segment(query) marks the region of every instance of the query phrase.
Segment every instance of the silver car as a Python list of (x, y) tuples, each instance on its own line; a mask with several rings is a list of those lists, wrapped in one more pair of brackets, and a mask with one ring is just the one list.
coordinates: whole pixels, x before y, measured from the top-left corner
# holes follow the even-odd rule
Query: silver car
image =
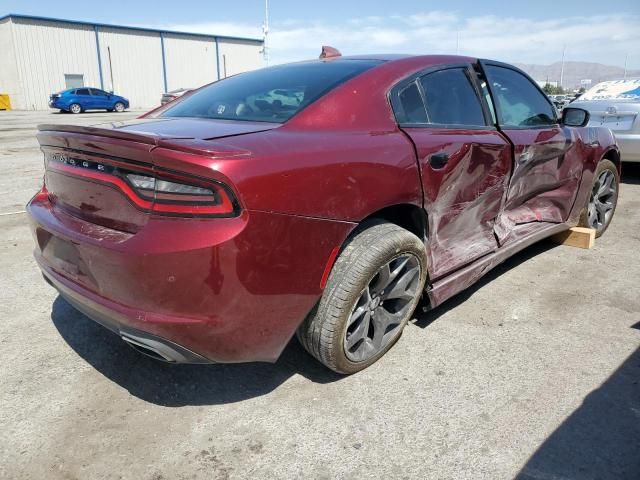
[(635, 162), (640, 162), (640, 80), (619, 80), (599, 83), (588, 91), (577, 100), (571, 103), (571, 107), (581, 108), (590, 112), (590, 118), (588, 126), (604, 126), (610, 128), (614, 133), (621, 152), (622, 161)]
[(188, 88), (182, 88), (166, 92), (161, 96), (161, 105), (165, 105), (165, 104), (174, 100), (189, 92), (194, 89)]

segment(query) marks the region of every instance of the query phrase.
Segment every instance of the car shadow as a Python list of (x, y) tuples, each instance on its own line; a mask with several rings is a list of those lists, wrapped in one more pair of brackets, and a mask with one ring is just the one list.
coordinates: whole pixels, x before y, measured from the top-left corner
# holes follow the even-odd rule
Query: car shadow
[(62, 297), (58, 295), (53, 304), (51, 316), (54, 325), (68, 345), (81, 357), (107, 378), (129, 391), (132, 395), (154, 404), (170, 407), (193, 405), (211, 405), (232, 403), (264, 395), (272, 391), (297, 373), (316, 383), (328, 383), (337, 381), (345, 377), (330, 371), (308, 355), (294, 338), (275, 364), (260, 363), (204, 365), (171, 365), (149, 358), (133, 350), (116, 335), (89, 319), (66, 302)]
[(421, 328), (426, 328), (447, 312), (465, 302), (475, 293), (486, 285), (506, 272), (516, 267), (522, 263), (538, 255), (557, 247), (558, 245), (547, 239), (536, 243), (528, 247), (509, 258), (486, 274), (474, 284), (456, 295), (435, 308), (427, 311), (421, 311), (427, 308), (427, 302), (423, 300), (422, 304), (419, 304), (413, 324)]
[(633, 163), (629, 162), (625, 163), (623, 161), (622, 168), (622, 172), (621, 183), (630, 184), (640, 184), (640, 163)]
[[(345, 378), (327, 369), (307, 354), (296, 340), (292, 339), (275, 364), (262, 363), (203, 365), (174, 365), (161, 362), (142, 355), (128, 346), (115, 334), (94, 322), (68, 304), (62, 297), (58, 295), (53, 304), (51, 316), (54, 325), (68, 345), (81, 357), (106, 377), (121, 386), (140, 399), (163, 406), (174, 407), (189, 405), (210, 405), (232, 403), (264, 395), (274, 390), (296, 373), (316, 383), (330, 383)], [(551, 241), (542, 241), (513, 256), (484, 276), (480, 281), (433, 310), (416, 315), (415, 325), (425, 329), (446, 312), (470, 298), (475, 292), (503, 273), (525, 261), (556, 246)]]
[(516, 480), (551, 479), (622, 479), (637, 480), (640, 476), (640, 348), (638, 348), (627, 359), (600, 387), (586, 396), (581, 406), (562, 423), (544, 442), (530, 458), (517, 476)]

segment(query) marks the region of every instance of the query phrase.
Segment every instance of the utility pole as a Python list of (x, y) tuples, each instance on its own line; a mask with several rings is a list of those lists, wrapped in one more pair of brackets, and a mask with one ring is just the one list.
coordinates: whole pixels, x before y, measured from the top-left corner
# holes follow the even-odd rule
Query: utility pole
[(459, 53), (459, 30), (456, 30), (456, 55), (460, 54)]
[(263, 49), (262, 51), (265, 62), (268, 66), (269, 59), (269, 55), (267, 43), (267, 39), (269, 31), (269, 4), (268, 0), (265, 0), (265, 17), (262, 29), (263, 31)]
[(625, 56), (624, 67), (624, 74), (623, 79), (626, 80), (627, 72), (627, 68), (628, 52)]
[(563, 81), (564, 71), (565, 57), (566, 45), (564, 45), (563, 48), (562, 55), (562, 59), (560, 77), (560, 88), (563, 89)]
[(114, 85), (113, 74), (112, 63), (110, 46), (107, 46), (108, 58), (109, 68), (110, 74), (111, 92), (114, 92)]

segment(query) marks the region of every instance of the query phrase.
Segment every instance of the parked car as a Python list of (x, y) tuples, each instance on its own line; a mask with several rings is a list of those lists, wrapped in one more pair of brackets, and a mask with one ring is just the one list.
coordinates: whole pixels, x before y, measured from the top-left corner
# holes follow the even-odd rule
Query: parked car
[(103, 110), (121, 112), (129, 108), (129, 100), (121, 96), (95, 88), (90, 88), (85, 87), (81, 88), (69, 89), (50, 95), (49, 107), (65, 112), (70, 112), (76, 114), (89, 110)]
[(582, 94), (580, 93), (575, 93), (569, 96), (569, 103), (572, 103), (581, 97)]
[(543, 91), (522, 71), (505, 63), (458, 56), (380, 56), (342, 57), (333, 53), (320, 60), (270, 67), (226, 78), (131, 121), (93, 126), (39, 125), (38, 139), (45, 156), (45, 184), (27, 205), (36, 244), (35, 257), (45, 277), (69, 303), (143, 353), (169, 362), (226, 362), (275, 361), (295, 333), (309, 353), (335, 372), (355, 373), (376, 361), (395, 344), (421, 298), (430, 309), (475, 283), (482, 275), (528, 245), (577, 225), (593, 227), (600, 236), (610, 224), (618, 197), (620, 156), (613, 136), (608, 128), (585, 128), (588, 112), (566, 107), (560, 120)]
[(172, 101), (191, 91), (192, 89), (181, 88), (179, 89), (178, 89), (163, 93), (161, 97), (161, 105), (163, 105)]
[(550, 96), (549, 98), (551, 102), (556, 109), (556, 111), (560, 114), (564, 106), (564, 104), (561, 100), (557, 99), (557, 96)]
[(571, 106), (584, 109), (590, 112), (589, 126), (606, 127), (611, 129), (614, 133), (621, 152), (622, 161), (640, 162), (640, 80), (635, 80), (627, 80), (609, 81), (598, 84), (586, 92), (578, 99), (572, 102)]

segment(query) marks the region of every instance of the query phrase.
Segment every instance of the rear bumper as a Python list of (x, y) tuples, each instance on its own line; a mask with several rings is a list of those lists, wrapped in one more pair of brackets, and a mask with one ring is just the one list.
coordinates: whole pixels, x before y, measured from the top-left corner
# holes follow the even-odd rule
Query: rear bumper
[(68, 109), (68, 105), (66, 105), (60, 102), (56, 101), (51, 101), (51, 99), (48, 103), (50, 108), (55, 109), (62, 110), (66, 110)]
[(45, 277), (69, 302), (89, 317), (120, 335), (127, 343), (143, 348), (153, 347), (168, 361), (201, 363), (206, 362), (225, 363), (276, 360), (307, 313), (311, 310), (321, 294), (320, 281), (331, 250), (342, 243), (354, 224), (258, 212), (244, 212), (241, 217), (224, 219), (172, 219), (151, 217), (144, 228), (135, 234), (122, 233), (75, 218), (55, 208), (44, 195), (37, 195), (27, 206), (36, 243), (35, 257)]
[(615, 134), (616, 140), (620, 150), (621, 156), (621, 160), (627, 162), (640, 162), (640, 134)]
[(135, 330), (126, 326), (126, 321), (116, 311), (105, 309), (103, 305), (91, 300), (91, 295), (88, 291), (83, 295), (65, 285), (64, 280), (41, 266), (45, 280), (58, 291), (63, 298), (71, 305), (86, 316), (119, 336), (127, 343), (135, 349), (144, 354), (160, 360), (172, 363), (196, 363), (201, 364), (213, 362), (169, 340), (141, 331)]

